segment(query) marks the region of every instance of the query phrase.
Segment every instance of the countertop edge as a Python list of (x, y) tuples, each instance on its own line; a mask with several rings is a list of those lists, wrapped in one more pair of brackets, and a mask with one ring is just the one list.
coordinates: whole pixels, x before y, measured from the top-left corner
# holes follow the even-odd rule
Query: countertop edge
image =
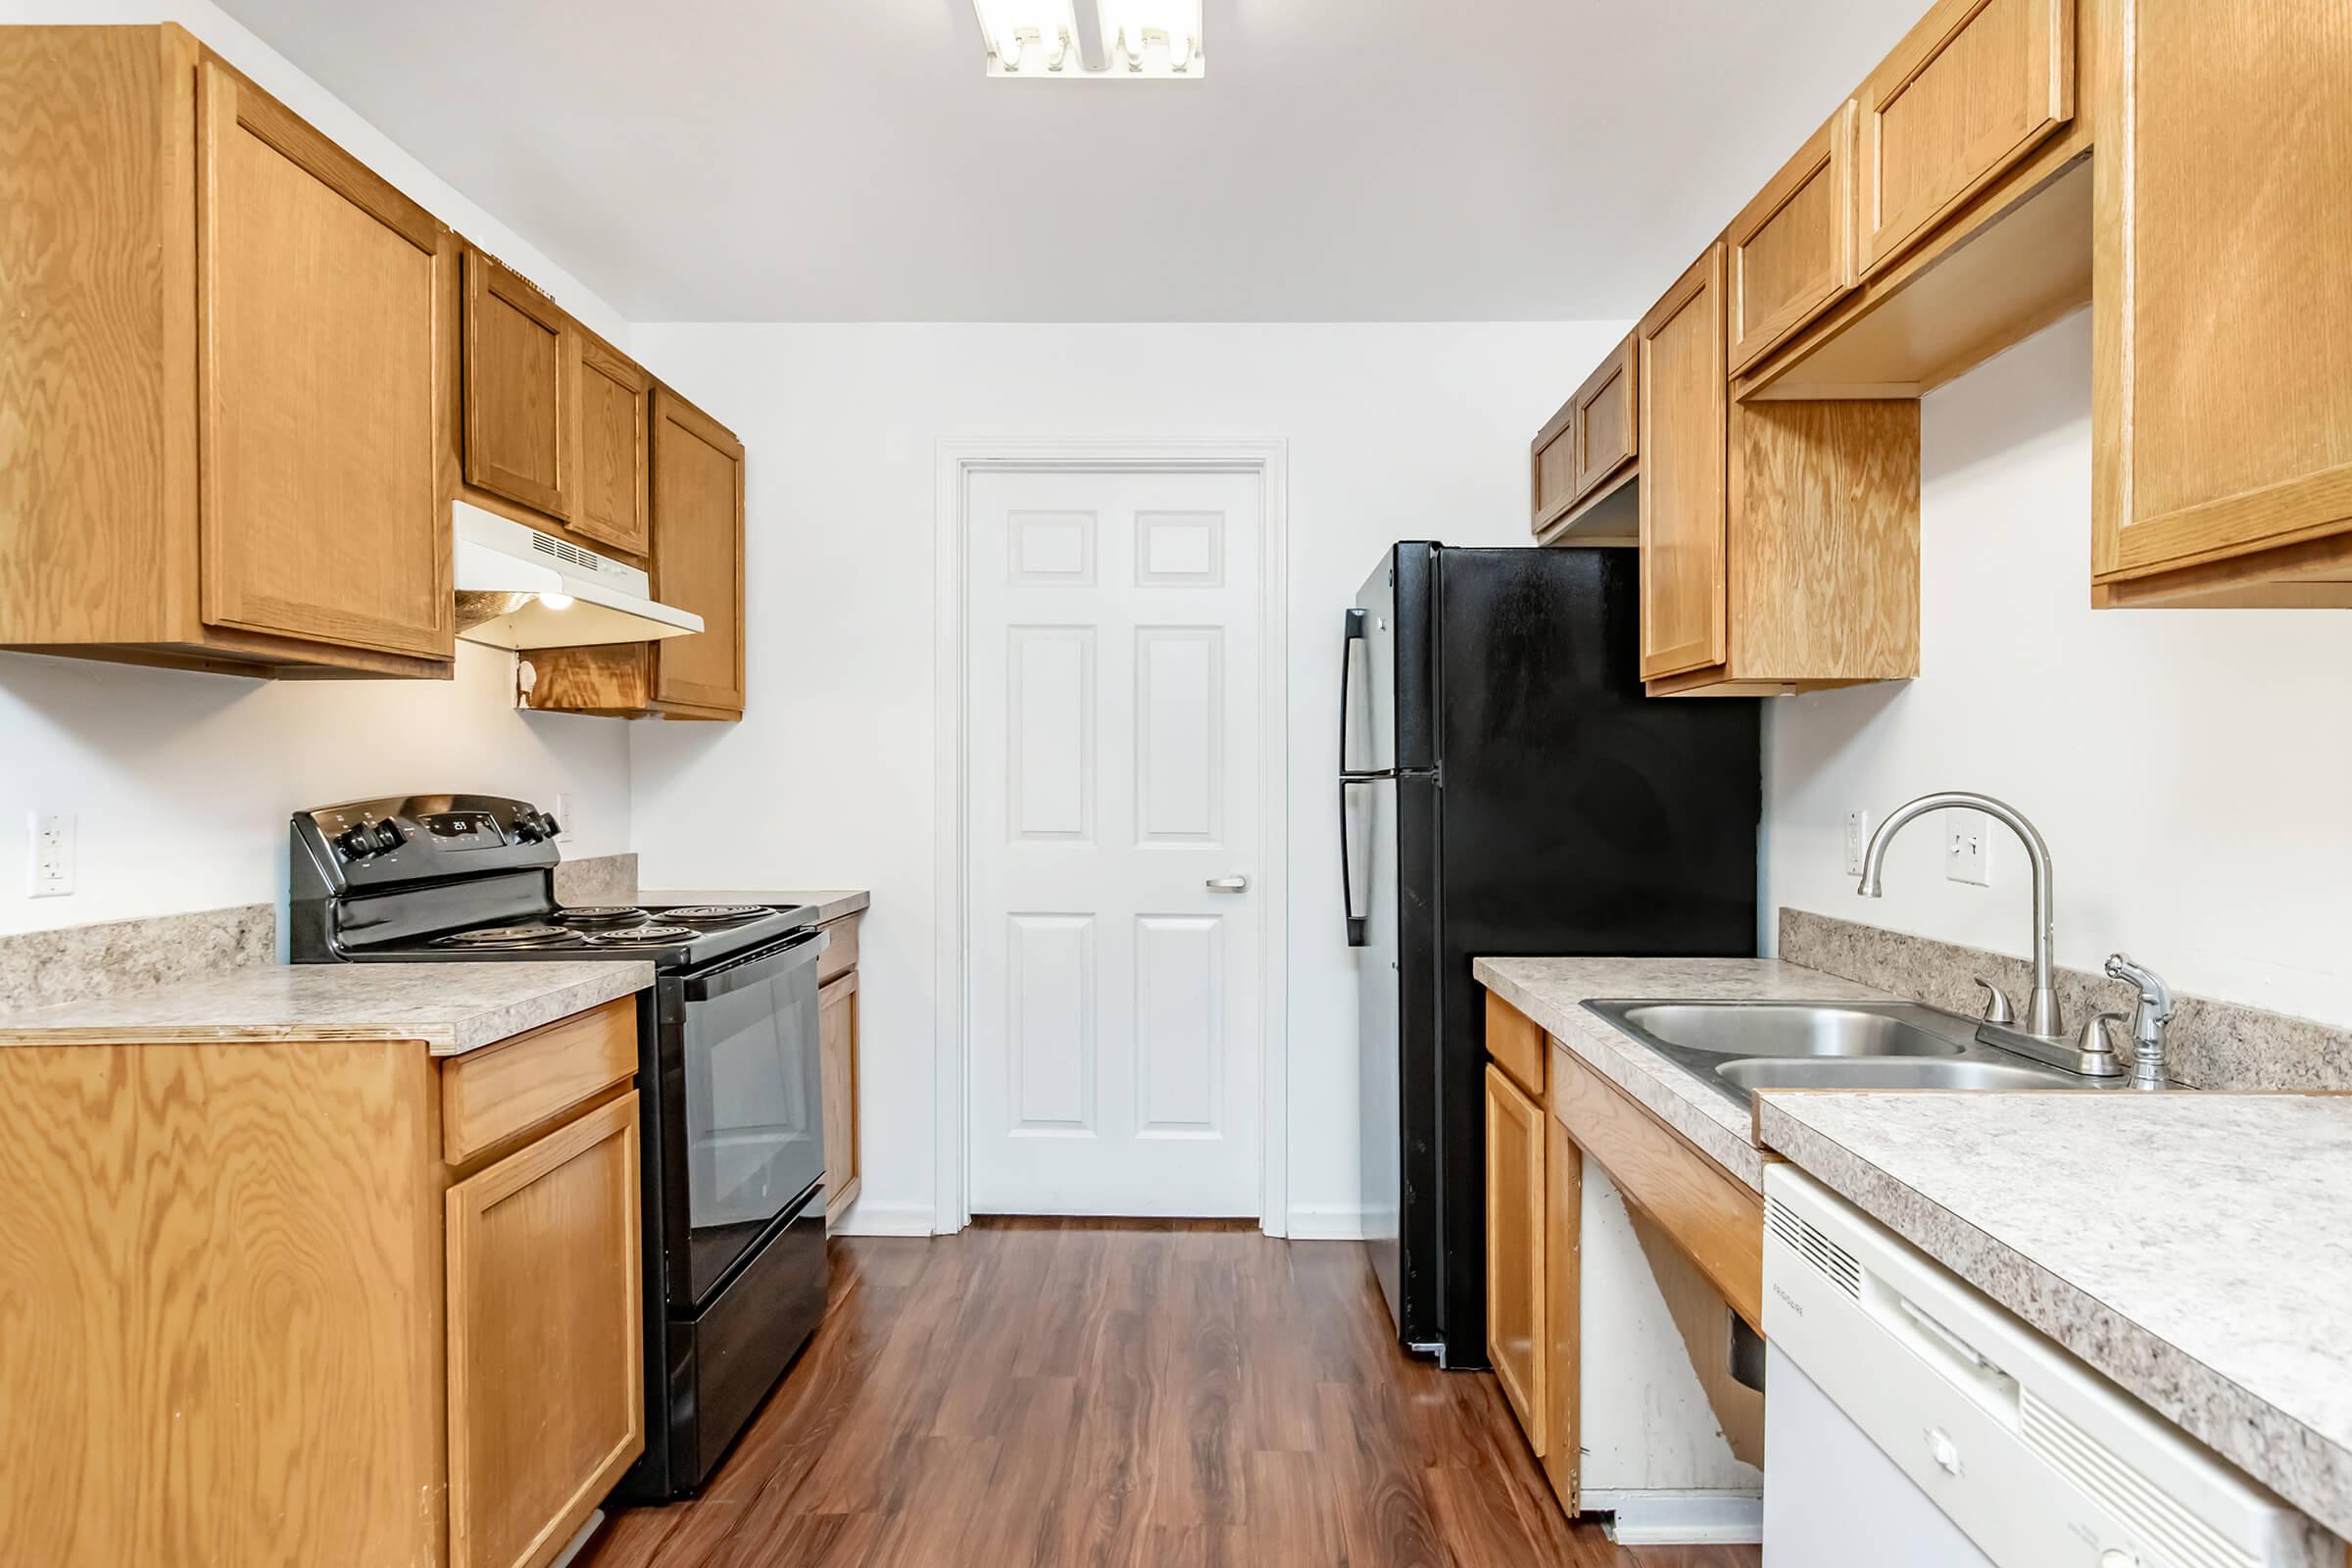
[[(0, 1049), (73, 1048), (111, 1045), (194, 1045), (220, 1044), (421, 1042), (435, 1058), (458, 1056), (642, 991), (655, 983), (654, 965), (640, 960), (595, 961), (596, 973), (512, 1002), (482, 1004), (465, 1016), (424, 1021), (390, 1016), (368, 1020), (364, 1003), (352, 1006), (358, 1021), (255, 1023), (182, 1022), (161, 1024), (100, 1023), (44, 1027), (0, 1027)], [(525, 973), (534, 966), (515, 965)], [(386, 966), (355, 966), (370, 970)]]
[(726, 888), (641, 888), (634, 903), (657, 905), (742, 903), (780, 905), (789, 902), (809, 903), (816, 910), (818, 924), (868, 910), (871, 903), (870, 889), (773, 889), (730, 887)]
[[(2352, 1452), (1929, 1197), (1800, 1118), (1789, 1102), (1806, 1098), (1803, 1091), (1769, 1091), (1757, 1095), (1756, 1131), (1765, 1145), (2107, 1378), (2148, 1407), (2339, 1536), (2352, 1540)], [(2323, 1494), (2288, 1490), (2278, 1478), (2291, 1467), (2331, 1481)], [(2282, 1449), (2301, 1455), (2301, 1466), (2281, 1466), (2277, 1459)]]

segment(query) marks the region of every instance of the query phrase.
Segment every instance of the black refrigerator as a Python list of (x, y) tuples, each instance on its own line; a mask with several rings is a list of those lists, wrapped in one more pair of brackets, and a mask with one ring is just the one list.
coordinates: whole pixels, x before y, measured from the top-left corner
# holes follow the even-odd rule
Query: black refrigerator
[(1638, 553), (1619, 549), (1457, 548), (1411, 541), (1395, 545), (1347, 613), (1340, 795), (1348, 940), (1358, 963), (1364, 1227), (1376, 1272), (1403, 1344), (1460, 1369), (1486, 1366), (1483, 996), (1470, 970), (1478, 956), (1752, 956), (1756, 951), (1761, 713), (1753, 699), (1645, 699), (1639, 672)]

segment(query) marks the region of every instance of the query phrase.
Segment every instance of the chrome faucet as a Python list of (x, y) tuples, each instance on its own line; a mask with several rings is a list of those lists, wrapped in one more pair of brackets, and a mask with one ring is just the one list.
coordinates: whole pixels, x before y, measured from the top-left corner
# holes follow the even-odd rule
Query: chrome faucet
[(2166, 1087), (2165, 1056), (2165, 1033), (2178, 1005), (2164, 979), (2119, 953), (2106, 959), (2105, 973), (2132, 985), (2139, 992), (2132, 1028), (2134, 1051), (2131, 1084), (2134, 1089), (2155, 1090)]
[(2061, 1010), (2054, 987), (2054, 924), (2051, 860), (2046, 843), (2028, 818), (2007, 804), (1977, 792), (1947, 791), (1922, 796), (1899, 807), (1881, 823), (1868, 842), (1857, 891), (1860, 896), (1881, 898), (1883, 861), (1887, 845), (1901, 828), (1922, 814), (1947, 808), (1976, 809), (2009, 827), (2024, 845), (2032, 869), (2034, 985), (2022, 1029), (2010, 1027), (2009, 1019), (1995, 1015), (2006, 1012), (2006, 999), (1995, 989), (1981, 1035), (1997, 1030), (2006, 1036), (2027, 1035), (2046, 1044), (2066, 1045)]

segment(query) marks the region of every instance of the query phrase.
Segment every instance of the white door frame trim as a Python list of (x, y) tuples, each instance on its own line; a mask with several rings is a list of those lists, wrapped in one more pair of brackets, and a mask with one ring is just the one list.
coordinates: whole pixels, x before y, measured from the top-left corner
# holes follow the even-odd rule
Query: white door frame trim
[(1288, 1231), (1287, 797), (1289, 751), (1287, 654), (1287, 443), (1280, 441), (1065, 441), (940, 442), (935, 518), (935, 1233), (952, 1234), (969, 1223), (968, 1082), (969, 1019), (966, 677), (967, 522), (969, 480), (978, 472), (1218, 472), (1255, 474), (1261, 507), (1260, 586), (1260, 892), (1261, 1229), (1278, 1237)]

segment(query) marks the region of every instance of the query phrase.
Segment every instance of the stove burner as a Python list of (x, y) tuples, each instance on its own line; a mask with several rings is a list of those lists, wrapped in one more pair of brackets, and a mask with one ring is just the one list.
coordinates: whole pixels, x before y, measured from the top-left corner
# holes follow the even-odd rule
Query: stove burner
[(498, 947), (520, 948), (548, 946), (571, 940), (576, 934), (560, 926), (543, 923), (533, 923), (482, 928), (455, 933), (435, 939), (431, 945), (438, 948), (487, 948)]
[(655, 923), (581, 932), (581, 936), (588, 942), (607, 945), (634, 945), (663, 943), (692, 939), (702, 934), (690, 928), (678, 925)]
[(663, 908), (660, 917), (666, 921), (679, 921), (694, 924), (732, 924), (764, 916), (772, 912), (767, 907), (744, 905), (712, 905)]
[(632, 926), (645, 922), (649, 917), (648, 910), (638, 906), (573, 906), (557, 910), (554, 917), (566, 926), (591, 927)]

